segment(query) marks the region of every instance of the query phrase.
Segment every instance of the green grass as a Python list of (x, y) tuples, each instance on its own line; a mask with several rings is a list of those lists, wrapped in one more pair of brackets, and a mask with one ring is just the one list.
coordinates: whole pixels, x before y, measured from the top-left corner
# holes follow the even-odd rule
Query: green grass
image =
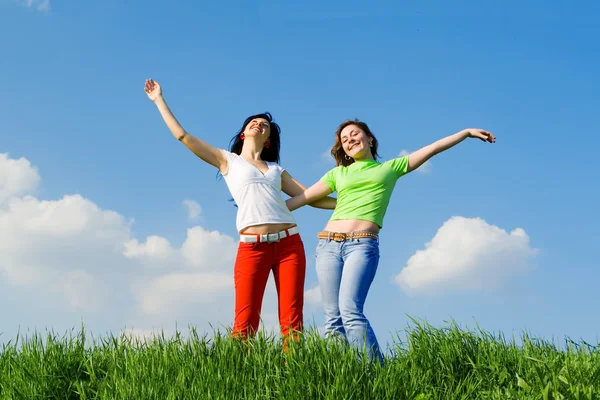
[(315, 333), (307, 333), (284, 354), (278, 339), (261, 336), (247, 343), (231, 340), (227, 334), (216, 334), (210, 337), (199, 337), (193, 330), (186, 338), (177, 333), (173, 338), (157, 337), (144, 342), (124, 336), (88, 340), (84, 330), (59, 337), (51, 333), (44, 336), (34, 334), (28, 338), (17, 338), (3, 347), (0, 353), (0, 399), (340, 399), (600, 399), (600, 350), (590, 345), (567, 341), (563, 349), (547, 341), (535, 340), (523, 333), (520, 343), (484, 332), (463, 330), (454, 324), (439, 329), (414, 321), (414, 326), (407, 329), (404, 341), (398, 339), (384, 366), (368, 362), (366, 357), (360, 358), (345, 346), (321, 339)]

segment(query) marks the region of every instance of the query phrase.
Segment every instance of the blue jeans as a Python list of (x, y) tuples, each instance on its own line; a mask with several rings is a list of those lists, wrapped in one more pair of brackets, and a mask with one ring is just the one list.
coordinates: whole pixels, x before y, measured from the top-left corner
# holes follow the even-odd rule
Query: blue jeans
[(367, 350), (370, 358), (383, 362), (383, 358), (374, 332), (369, 322), (363, 313), (364, 305), (368, 292), (377, 270), (379, 259), (379, 244), (377, 239), (371, 238), (362, 238), (342, 241), (335, 241), (327, 239), (319, 239), (316, 252), (316, 270), (322, 296), (325, 318), (326, 336), (338, 335), (347, 340), (350, 345), (362, 351)]

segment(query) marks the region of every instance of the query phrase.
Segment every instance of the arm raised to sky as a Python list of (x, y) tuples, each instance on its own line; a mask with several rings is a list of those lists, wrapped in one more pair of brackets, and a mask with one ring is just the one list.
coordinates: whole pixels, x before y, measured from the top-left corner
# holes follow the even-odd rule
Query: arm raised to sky
[(162, 95), (162, 89), (158, 82), (152, 79), (146, 80), (144, 89), (150, 100), (154, 102), (158, 109), (164, 121), (172, 134), (197, 156), (204, 161), (216, 167), (222, 172), (226, 171), (227, 167), (227, 160), (224, 154), (218, 149), (198, 138), (188, 133), (184, 129), (172, 113)]

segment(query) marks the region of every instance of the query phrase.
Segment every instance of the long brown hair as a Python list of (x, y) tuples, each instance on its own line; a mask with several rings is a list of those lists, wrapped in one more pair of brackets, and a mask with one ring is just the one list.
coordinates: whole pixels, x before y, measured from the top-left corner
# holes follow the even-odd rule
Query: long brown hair
[(371, 153), (374, 159), (378, 158), (377, 148), (378, 150), (378, 142), (373, 134), (367, 124), (357, 119), (352, 120), (347, 120), (340, 124), (335, 133), (335, 143), (331, 150), (331, 154), (336, 161), (336, 166), (349, 166), (356, 161), (354, 159), (346, 155), (341, 142), (341, 131), (346, 127), (350, 125), (354, 125), (360, 128), (372, 141)]

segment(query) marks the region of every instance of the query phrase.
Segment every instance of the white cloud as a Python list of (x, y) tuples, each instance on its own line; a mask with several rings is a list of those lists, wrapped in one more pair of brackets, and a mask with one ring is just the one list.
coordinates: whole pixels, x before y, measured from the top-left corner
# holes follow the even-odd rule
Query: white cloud
[[(56, 200), (40, 200), (29, 194), (39, 185), (39, 174), (26, 159), (13, 160), (6, 155), (0, 155), (0, 191), (4, 203), (0, 203), (0, 273), (9, 284), (62, 299), (65, 306), (75, 310), (98, 312), (124, 299), (132, 310), (144, 314), (153, 309), (178, 308), (192, 303), (198, 304), (211, 300), (219, 291), (229, 296), (226, 301), (233, 302), (233, 289), (232, 266), (237, 244), (233, 238), (216, 231), (207, 231), (199, 226), (188, 229), (188, 236), (179, 248), (175, 247), (165, 238), (150, 234), (142, 244), (130, 234), (132, 223), (116, 212), (102, 209), (92, 201), (78, 194), (66, 195)], [(226, 313), (229, 318), (232, 309), (227, 308)]]
[(123, 330), (119, 336), (119, 339), (129, 341), (132, 343), (136, 344), (148, 342), (151, 342), (155, 339), (161, 337), (163, 331), (159, 329), (146, 329), (128, 328)]
[[(430, 161), (429, 160), (424, 163), (418, 168), (417, 167), (416, 171), (422, 173), (427, 173), (431, 171), (432, 169), (432, 165)], [(401, 150), (398, 156), (403, 157), (411, 154), (412, 152), (409, 151), (405, 149)]]
[[(69, 194), (56, 199), (38, 199), (32, 195), (40, 180), (36, 169), (25, 159), (14, 160), (5, 155), (0, 158), (0, 191), (4, 198), (0, 206), (0, 280), (14, 290), (21, 291), (31, 298), (30, 306), (52, 316), (53, 328), (62, 329), (57, 321), (63, 321), (70, 328), (75, 315), (103, 331), (121, 332), (124, 326), (136, 326), (127, 335), (147, 337), (155, 327), (170, 335), (176, 326), (194, 325), (200, 333), (230, 327), (234, 317), (234, 296), (233, 267), (238, 245), (236, 239), (217, 231), (209, 231), (200, 226), (190, 227), (182, 244), (177, 244), (157, 234), (148, 235), (144, 240), (132, 236), (133, 220), (129, 220), (115, 211), (107, 210), (79, 194)], [(276, 292), (271, 275), (264, 297), (261, 327), (269, 329), (278, 325)]]
[(96, 282), (94, 277), (91, 273), (81, 270), (74, 270), (63, 274), (60, 280), (53, 284), (52, 291), (61, 295), (73, 309), (82, 310), (99, 310), (106, 301), (109, 294), (108, 286), (100, 285)]
[(49, 12), (50, 10), (50, 0), (17, 0), (18, 3), (28, 8), (36, 9), (37, 11), (44, 12)]
[(12, 284), (30, 286), (44, 286), (64, 279), (64, 274), (74, 270), (91, 271), (97, 269), (103, 272), (119, 258), (124, 242), (129, 238), (130, 232), (129, 225), (122, 216), (112, 211), (104, 211), (92, 202), (79, 195), (69, 195), (57, 200), (39, 200), (29, 195), (19, 198), (12, 198), (6, 209), (0, 209), (0, 270)]
[(163, 275), (153, 279), (141, 286), (136, 296), (140, 305), (141, 311), (147, 314), (167, 314), (172, 312), (178, 308), (186, 307), (203, 303), (217, 303), (220, 294), (233, 292), (233, 278), (232, 274), (218, 273), (206, 274), (208, 273), (174, 273), (167, 275)]
[(187, 238), (180, 249), (185, 262), (189, 265), (201, 268), (205, 270), (212, 269), (220, 269), (226, 265), (230, 270), (237, 251), (237, 243), (233, 238), (217, 231), (208, 231), (199, 226), (187, 230)]
[(186, 208), (187, 208), (188, 212), (188, 219), (191, 221), (197, 220), (201, 213), (201, 206), (196, 201), (190, 200), (184, 200), (183, 203)]
[(36, 168), (32, 167), (29, 161), (26, 158), (14, 159), (9, 158), (9, 153), (0, 153), (0, 206), (10, 198), (31, 192), (37, 188), (40, 181), (40, 177)]
[(307, 304), (318, 305), (322, 303), (322, 296), (320, 288), (320, 286), (318, 285), (314, 287), (305, 291), (304, 295), (305, 297), (305, 301)]
[(162, 262), (168, 260), (174, 251), (167, 239), (154, 235), (147, 237), (147, 238), (145, 243), (141, 243), (136, 239), (132, 239), (124, 243), (125, 249), (123, 253), (127, 258), (139, 258), (151, 262), (157, 261)]
[[(164, 269), (170, 269), (167, 273), (152, 277), (148, 280), (136, 283), (135, 295), (141, 311), (146, 314), (162, 314), (171, 312), (175, 309), (203, 303), (213, 303), (219, 299), (225, 294), (231, 297), (226, 301), (230, 301), (233, 294), (233, 270), (232, 266), (237, 249), (237, 245), (233, 238), (216, 231), (208, 231), (199, 226), (187, 230), (187, 237), (180, 249), (172, 249), (169, 243), (161, 238), (148, 238), (145, 244), (140, 245), (130, 242), (129, 247), (125, 252), (128, 257), (139, 258), (147, 262), (160, 262)], [(152, 243), (162, 243), (155, 247), (163, 250), (154, 251)]]
[(499, 227), (489, 224), (481, 218), (452, 217), (444, 223), (430, 242), (426, 243), (424, 250), (417, 251), (408, 261), (400, 273), (395, 276), (395, 282), (408, 294), (430, 294), (451, 291), (477, 291), (494, 290), (511, 279), (530, 272), (535, 266), (531, 263), (539, 250), (530, 247), (529, 237), (522, 228), (517, 228), (509, 233)]

